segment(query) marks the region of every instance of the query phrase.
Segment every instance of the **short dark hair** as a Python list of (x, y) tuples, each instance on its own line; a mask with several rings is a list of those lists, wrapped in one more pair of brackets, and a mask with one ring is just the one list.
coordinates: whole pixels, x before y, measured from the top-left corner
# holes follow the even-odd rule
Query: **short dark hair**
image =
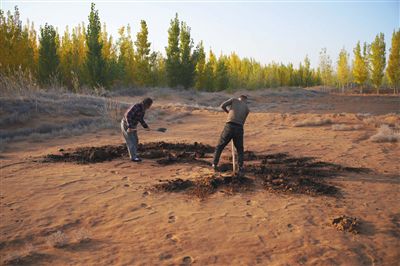
[(240, 95), (240, 97), (238, 98), (247, 99), (248, 98), (247, 95)]
[(145, 105), (146, 107), (150, 107), (152, 105), (153, 101), (151, 98), (146, 98), (142, 101), (143, 105)]

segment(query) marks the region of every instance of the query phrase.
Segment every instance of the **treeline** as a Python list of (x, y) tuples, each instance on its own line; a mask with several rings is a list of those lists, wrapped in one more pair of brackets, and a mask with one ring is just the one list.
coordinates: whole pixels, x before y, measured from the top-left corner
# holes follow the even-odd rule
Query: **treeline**
[(374, 86), (378, 92), (383, 82), (396, 90), (400, 84), (400, 30), (394, 31), (389, 58), (386, 66), (386, 50), (383, 33), (379, 34), (370, 45), (358, 43), (354, 49), (354, 58), (352, 65), (346, 49), (341, 51), (335, 68), (325, 49), (321, 49), (319, 67), (313, 70), (307, 55), (300, 65), (272, 63), (265, 65), (248, 58), (241, 58), (235, 53), (217, 56), (211, 49), (206, 51), (201, 40), (195, 47), (191, 34), (191, 28), (176, 15), (171, 21), (168, 31), (168, 43), (165, 49), (165, 57), (159, 52), (151, 51), (146, 21), (141, 20), (140, 29), (133, 39), (130, 25), (120, 27), (116, 41), (107, 32), (106, 24), (101, 25), (99, 14), (92, 3), (87, 26), (83, 23), (73, 28), (66, 28), (62, 35), (51, 25), (46, 24), (40, 28), (39, 37), (32, 22), (22, 25), (18, 8), (6, 14), (0, 9), (0, 74), (11, 75), (17, 71), (22, 71), (34, 77), (43, 87), (58, 81), (75, 92), (84, 86), (92, 88), (102, 86), (108, 88), (123, 86), (152, 87), (172, 87), (195, 88), (200, 90), (213, 91), (243, 89), (254, 89), (270, 87), (291, 86), (309, 87), (318, 85), (335, 86), (345, 89), (355, 84), (362, 88)]

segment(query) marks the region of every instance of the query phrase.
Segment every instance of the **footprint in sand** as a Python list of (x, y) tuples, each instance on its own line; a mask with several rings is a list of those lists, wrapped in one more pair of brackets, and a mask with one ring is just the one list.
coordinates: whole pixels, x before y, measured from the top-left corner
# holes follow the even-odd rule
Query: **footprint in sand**
[(152, 210), (153, 209), (152, 206), (145, 203), (141, 203), (140, 207), (148, 210)]
[(177, 236), (171, 233), (169, 233), (166, 235), (166, 239), (172, 242), (173, 243), (177, 243), (179, 240)]
[(193, 261), (193, 258), (190, 256), (186, 256), (182, 259), (182, 263), (181, 266), (184, 266), (191, 265)]
[(176, 218), (173, 214), (173, 213), (169, 215), (168, 219), (168, 223), (174, 223), (176, 220)]
[(253, 205), (253, 201), (251, 200), (247, 200), (246, 203), (248, 206)]
[(172, 258), (173, 257), (172, 254), (166, 253), (162, 253), (159, 255), (159, 259), (162, 260), (167, 260)]

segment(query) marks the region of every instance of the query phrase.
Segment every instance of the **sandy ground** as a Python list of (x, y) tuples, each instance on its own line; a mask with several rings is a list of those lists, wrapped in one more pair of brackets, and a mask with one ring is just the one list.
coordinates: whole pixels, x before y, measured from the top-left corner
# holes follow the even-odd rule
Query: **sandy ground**
[[(46, 154), (57, 153), (59, 149), (118, 144), (123, 140), (118, 130), (106, 130), (74, 137), (48, 139), (37, 142), (27, 140), (14, 143), (1, 155), (0, 218), (0, 263), (26, 265), (266, 265), (399, 265), (400, 257), (400, 207), (399, 202), (400, 176), (400, 155), (399, 142), (376, 143), (369, 140), (377, 131), (377, 125), (383, 122), (397, 127), (400, 119), (398, 113), (399, 97), (369, 97), (362, 103), (362, 97), (337, 96), (329, 102), (327, 96), (295, 102), (290, 98), (282, 97), (283, 106), (275, 99), (276, 107), (259, 110), (259, 105), (266, 102), (253, 97), (252, 109), (257, 111), (250, 114), (245, 129), (245, 149), (262, 153), (286, 152), (294, 156), (312, 156), (324, 161), (352, 167), (364, 167), (372, 170), (367, 173), (344, 173), (327, 181), (341, 190), (341, 196), (335, 197), (269, 192), (261, 188), (241, 193), (226, 193), (222, 190), (202, 200), (183, 193), (156, 192), (150, 188), (161, 180), (173, 178), (193, 179), (202, 174), (210, 174), (208, 166), (187, 164), (157, 165), (154, 160), (145, 160), (138, 165), (124, 158), (96, 164), (42, 163), (35, 160)], [(183, 107), (167, 107), (168, 98), (154, 105), (157, 111), (152, 127), (168, 127), (167, 133), (139, 132), (140, 141), (197, 142), (215, 145), (225, 122), (225, 113), (206, 110), (194, 110)], [(360, 222), (359, 233), (342, 232), (331, 226), (332, 219), (341, 215), (356, 217)], [(295, 123), (311, 119), (329, 119), (327, 125), (295, 127)], [(346, 131), (332, 130), (332, 124), (360, 125)], [(222, 161), (229, 162), (230, 149), (228, 145), (222, 156)], [(329, 104), (329, 108), (314, 109), (308, 106), (311, 102), (314, 107)], [(292, 105), (301, 104), (294, 112)], [(361, 113), (372, 113), (365, 117)]]

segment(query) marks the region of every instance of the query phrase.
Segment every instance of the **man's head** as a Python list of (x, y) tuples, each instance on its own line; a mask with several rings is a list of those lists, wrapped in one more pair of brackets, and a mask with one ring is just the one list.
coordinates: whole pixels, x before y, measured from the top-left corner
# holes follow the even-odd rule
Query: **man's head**
[(239, 100), (246, 102), (247, 102), (248, 97), (245, 95), (240, 95)]
[(151, 106), (153, 102), (154, 101), (150, 98), (145, 98), (142, 102), (143, 105), (145, 109), (149, 109)]

